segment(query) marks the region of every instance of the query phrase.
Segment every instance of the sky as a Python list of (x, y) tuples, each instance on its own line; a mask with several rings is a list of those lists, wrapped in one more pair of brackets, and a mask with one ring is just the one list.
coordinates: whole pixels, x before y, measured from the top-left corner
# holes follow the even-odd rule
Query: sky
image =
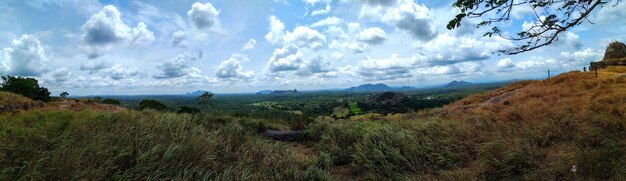
[[(553, 74), (582, 69), (592, 61), (600, 60), (607, 45), (614, 41), (626, 41), (626, 3), (607, 5), (592, 13), (588, 21), (560, 35), (558, 43), (529, 52), (512, 56), (493, 54), (495, 50), (505, 49), (520, 44), (500, 37), (482, 37), (487, 29), (473, 26), (481, 19), (470, 19), (463, 22), (461, 28), (449, 30), (444, 26), (460, 11), (452, 7), (453, 1), (375, 0), (216, 0), (209, 1), (169, 0), (140, 1), (136, 0), (1, 0), (0, 5), (0, 74), (33, 77), (54, 94), (66, 91), (73, 95), (104, 95), (177, 94), (199, 90), (206, 90), (218, 93), (243, 93), (269, 89), (287, 89), (310, 90), (351, 87), (366, 83), (384, 83), (391, 86), (432, 86), (456, 80), (475, 82), (490, 82), (517, 79), (544, 79), (549, 69)], [(533, 23), (530, 8), (521, 7), (512, 11), (512, 20), (502, 25), (505, 34), (519, 32)]]

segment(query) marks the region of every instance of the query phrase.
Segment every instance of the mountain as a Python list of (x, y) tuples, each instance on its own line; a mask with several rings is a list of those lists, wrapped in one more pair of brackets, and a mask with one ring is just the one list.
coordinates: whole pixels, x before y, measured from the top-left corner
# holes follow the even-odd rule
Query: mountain
[(446, 85), (445, 87), (451, 88), (454, 87), (462, 87), (474, 85), (474, 84), (469, 82), (463, 81), (457, 81), (455, 80), (451, 82)]
[(199, 96), (206, 92), (210, 92), (211, 91), (200, 90), (196, 90), (196, 91), (185, 93), (184, 96)]
[(377, 84), (366, 84), (360, 85), (356, 87), (351, 87), (347, 89), (344, 90), (347, 91), (382, 91), (391, 90), (391, 88), (384, 84), (381, 83)]
[(271, 94), (272, 92), (272, 90), (263, 90), (259, 91), (255, 94), (263, 94), (261, 95)]

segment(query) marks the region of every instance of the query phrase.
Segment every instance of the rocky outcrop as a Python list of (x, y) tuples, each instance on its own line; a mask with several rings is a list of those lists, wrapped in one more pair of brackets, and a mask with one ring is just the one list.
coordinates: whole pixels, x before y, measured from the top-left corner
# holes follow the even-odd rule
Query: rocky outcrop
[(409, 99), (407, 96), (401, 93), (397, 92), (383, 92), (371, 96), (366, 100), (363, 103), (368, 106), (378, 106), (382, 105), (387, 106), (393, 106), (398, 105)]
[(610, 44), (609, 45), (605, 52), (605, 54), (602, 61), (596, 62), (591, 62), (589, 68), (592, 71), (605, 68), (609, 66), (626, 66), (626, 46), (624, 43), (618, 42), (614, 42)]

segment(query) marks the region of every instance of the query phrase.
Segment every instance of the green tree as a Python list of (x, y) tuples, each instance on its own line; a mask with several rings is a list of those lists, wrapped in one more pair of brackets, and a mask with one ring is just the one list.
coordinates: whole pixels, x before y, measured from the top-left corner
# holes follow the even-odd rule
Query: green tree
[(177, 112), (178, 113), (183, 113), (196, 114), (200, 112), (200, 110), (196, 108), (187, 106), (181, 106)]
[(3, 83), (1, 84), (0, 91), (6, 91), (16, 93), (32, 99), (34, 100), (38, 100), (46, 102), (50, 101), (50, 93), (46, 87), (40, 87), (37, 80), (33, 78), (29, 78), (12, 76), (2, 76)]
[[(497, 52), (510, 55), (517, 54), (529, 51), (552, 44), (558, 40), (560, 34), (586, 21), (592, 22), (587, 19), (591, 12), (601, 8), (608, 4), (616, 5), (622, 0), (456, 0), (453, 6), (460, 9), (460, 13), (452, 20), (448, 23), (447, 28), (452, 29), (458, 28), (462, 25), (462, 21), (467, 18), (479, 18), (483, 20), (475, 27), (491, 26), (491, 30), (486, 32), (484, 35), (490, 37), (496, 35), (517, 42), (516, 46), (508, 49), (498, 50)], [(530, 18), (534, 19), (534, 24), (526, 29), (511, 35), (503, 35), (501, 26), (507, 26), (507, 21), (511, 21), (511, 13), (513, 9), (523, 7), (521, 6), (531, 7), (534, 13)]]
[(209, 105), (210, 107), (210, 102), (211, 98), (215, 95), (213, 93), (209, 92), (205, 92), (197, 98), (198, 104), (205, 105)]
[(66, 99), (67, 97), (68, 95), (69, 97), (69, 93), (65, 92), (62, 92), (60, 95), (61, 98)]
[(105, 104), (118, 105), (122, 104), (117, 100), (108, 98), (101, 101), (101, 102)]
[(168, 109), (167, 106), (162, 103), (155, 100), (145, 99), (147, 100), (142, 100), (139, 104), (139, 108), (140, 110), (147, 109), (152, 109), (156, 110), (163, 111)]

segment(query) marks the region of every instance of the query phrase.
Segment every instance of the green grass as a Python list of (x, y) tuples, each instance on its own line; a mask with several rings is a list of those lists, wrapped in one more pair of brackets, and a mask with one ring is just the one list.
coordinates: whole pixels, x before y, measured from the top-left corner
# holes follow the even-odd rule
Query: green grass
[(357, 102), (349, 102), (348, 107), (349, 105), (350, 110), (353, 114), (358, 115), (362, 114), (362, 110), (361, 109), (358, 105)]
[(0, 180), (96, 180), (107, 178), (118, 180), (198, 180), (202, 179), (219, 180), (284, 180), (328, 178), (327, 168), (320, 168), (316, 166), (317, 161), (298, 158), (290, 147), (285, 144), (260, 138), (256, 133), (258, 123), (243, 122), (232, 118), (218, 118), (210, 116), (151, 112), (132, 112), (112, 113), (83, 111), (79, 112), (52, 111), (44, 112), (34, 111), (20, 114), (16, 116), (0, 116)]

